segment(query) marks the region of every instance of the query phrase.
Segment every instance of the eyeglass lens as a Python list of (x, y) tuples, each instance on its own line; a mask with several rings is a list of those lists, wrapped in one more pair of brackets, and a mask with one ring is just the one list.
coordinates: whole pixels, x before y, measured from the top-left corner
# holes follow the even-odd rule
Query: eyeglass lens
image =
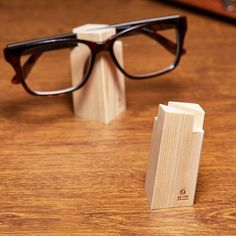
[[(172, 65), (176, 61), (177, 47), (177, 36), (175, 27), (171, 25), (165, 25), (165, 27), (146, 26), (127, 33), (117, 39), (118, 40), (122, 41), (123, 45), (124, 65), (124, 70), (128, 74), (132, 76), (142, 77), (158, 73)], [(176, 47), (173, 50), (173, 45)]]

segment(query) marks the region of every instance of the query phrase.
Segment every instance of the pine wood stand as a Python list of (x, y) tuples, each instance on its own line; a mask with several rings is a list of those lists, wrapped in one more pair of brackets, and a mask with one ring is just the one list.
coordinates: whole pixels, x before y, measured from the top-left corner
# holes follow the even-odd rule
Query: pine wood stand
[(174, 102), (169, 102), (168, 106), (162, 105), (159, 106), (158, 117), (155, 117), (153, 131), (150, 157), (145, 184), (145, 189), (151, 209), (185, 206), (189, 206), (193, 205), (196, 187), (199, 165), (201, 149), (204, 133), (203, 129), (204, 111), (198, 104)]
[[(87, 82), (82, 88), (73, 93), (73, 106), (75, 115), (92, 120), (104, 123), (108, 123), (123, 111), (126, 109), (125, 92), (125, 87), (124, 76), (115, 66), (107, 52), (102, 52), (97, 55), (93, 69)], [(73, 29), (73, 32), (77, 34), (77, 38), (86, 40), (102, 42), (116, 33), (115, 28), (103, 28), (107, 25), (87, 24)], [(88, 59), (88, 50), (81, 45), (80, 45), (71, 51), (71, 67), (73, 84), (77, 84), (80, 82), (84, 72), (84, 68), (85, 64)], [(114, 50), (118, 56), (118, 60), (123, 64), (122, 43), (119, 41), (114, 44)]]

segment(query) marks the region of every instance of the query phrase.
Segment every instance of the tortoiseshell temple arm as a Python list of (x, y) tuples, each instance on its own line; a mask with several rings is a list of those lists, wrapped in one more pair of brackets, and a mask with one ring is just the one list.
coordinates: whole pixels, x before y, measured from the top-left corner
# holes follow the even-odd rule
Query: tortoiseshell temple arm
[[(138, 34), (141, 32), (142, 33), (153, 39), (159, 43), (167, 50), (171, 53), (175, 55), (176, 53), (177, 48), (177, 44), (174, 42), (165, 37), (158, 33), (158, 30), (154, 30), (147, 27), (142, 27), (137, 31), (133, 32), (130, 34), (128, 34), (124, 35), (124, 37), (133, 35)], [(181, 54), (182, 55), (184, 55), (186, 52), (187, 51), (183, 48), (182, 47)], [(119, 29), (116, 30), (119, 32)]]
[[(23, 79), (26, 79), (32, 68), (37, 61), (39, 57), (40, 57), (42, 53), (37, 53), (32, 55), (28, 58), (28, 59), (24, 64), (22, 68), (22, 75)], [(12, 78), (11, 82), (15, 84), (16, 84), (20, 83), (20, 79), (17, 74)]]
[[(116, 32), (119, 33), (123, 31), (125, 31), (129, 29), (143, 24), (143, 27), (140, 27), (140, 31), (150, 37), (157, 41), (166, 49), (172, 54), (176, 54), (177, 44), (174, 42), (158, 33), (158, 31), (160, 31), (168, 29), (172, 29), (177, 25), (175, 24), (177, 21), (180, 26), (181, 24), (181, 30), (184, 35), (187, 29), (187, 23), (186, 18), (185, 16), (173, 15), (174, 16), (166, 17), (159, 17), (158, 20), (155, 18), (150, 19), (146, 20), (141, 20), (113, 25), (116, 29)], [(182, 56), (183, 55), (187, 52), (186, 51), (183, 47), (180, 52)], [(161, 20), (161, 25), (160, 23)]]
[[(177, 44), (173, 42), (167, 38), (152, 30), (147, 28), (142, 28), (142, 32), (153, 39), (157, 41), (167, 50), (171, 53), (175, 55), (176, 53), (177, 48)], [(186, 50), (182, 48), (181, 55), (184, 55), (186, 52)]]

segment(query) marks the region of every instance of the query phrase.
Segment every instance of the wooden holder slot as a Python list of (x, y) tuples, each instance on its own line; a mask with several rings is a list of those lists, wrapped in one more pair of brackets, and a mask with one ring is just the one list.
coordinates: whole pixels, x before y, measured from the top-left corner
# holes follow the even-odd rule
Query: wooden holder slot
[(191, 206), (194, 202), (201, 150), (204, 133), (203, 129), (204, 111), (198, 104), (174, 102), (169, 102), (168, 106), (162, 105), (159, 106), (158, 117), (155, 117), (153, 131), (150, 157), (145, 184), (145, 189), (151, 209), (185, 206)]
[[(108, 123), (123, 111), (126, 109), (125, 92), (124, 76), (115, 66), (107, 52), (102, 52), (97, 55), (95, 63), (88, 80), (82, 88), (73, 93), (73, 106), (75, 115), (92, 120), (98, 121), (104, 123)], [(74, 29), (73, 32), (77, 34), (77, 38), (92, 41), (101, 42), (107, 39), (116, 33), (115, 28), (103, 28), (107, 25), (88, 24)], [(84, 46), (80, 44), (80, 45), (71, 51), (71, 62), (72, 80), (73, 84), (78, 84), (81, 80), (84, 70), (84, 66), (88, 57), (88, 49)], [(119, 62), (123, 64), (122, 46), (122, 42), (117, 41), (114, 46), (114, 51), (118, 58)]]

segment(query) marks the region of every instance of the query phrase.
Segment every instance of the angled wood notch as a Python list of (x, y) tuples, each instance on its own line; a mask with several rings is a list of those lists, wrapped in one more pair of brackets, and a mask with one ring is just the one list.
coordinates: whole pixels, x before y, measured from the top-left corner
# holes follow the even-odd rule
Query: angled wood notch
[[(126, 109), (125, 92), (125, 83), (124, 76), (115, 66), (107, 52), (100, 52), (97, 56), (91, 73), (85, 85), (80, 89), (73, 93), (73, 106), (75, 115), (92, 120), (104, 123), (108, 123)], [(89, 63), (90, 51), (86, 45), (79, 44), (79, 47), (74, 48), (71, 53), (71, 68), (73, 85), (79, 84), (81, 81), (85, 73), (86, 63)], [(87, 24), (76, 28), (72, 31), (77, 34), (77, 38), (80, 39), (100, 42), (104, 41), (116, 33), (115, 28), (106, 28), (107, 25), (95, 24)], [(118, 59), (120, 64), (123, 64), (123, 56), (122, 41), (116, 41), (114, 45), (114, 50)]]
[(185, 206), (191, 206), (194, 202), (201, 150), (204, 135), (203, 124), (205, 111), (197, 104), (176, 102), (169, 102), (168, 106), (162, 105), (159, 106), (158, 117), (155, 117), (152, 137), (150, 157), (145, 183), (145, 189), (150, 207), (152, 209)]

